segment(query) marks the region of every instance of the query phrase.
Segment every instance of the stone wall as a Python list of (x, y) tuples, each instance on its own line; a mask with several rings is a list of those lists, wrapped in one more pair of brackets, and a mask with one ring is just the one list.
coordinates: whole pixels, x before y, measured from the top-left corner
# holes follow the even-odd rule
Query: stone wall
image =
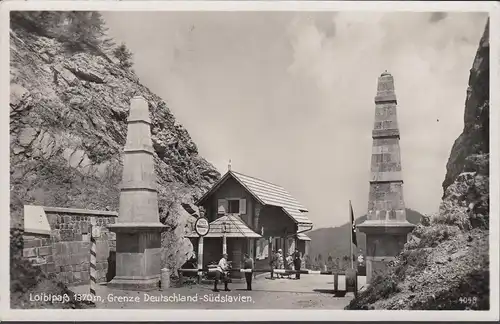
[[(115, 223), (118, 216), (116, 212), (61, 208), (54, 208), (38, 206), (25, 206), (25, 227), (23, 255), (48, 274), (53, 274), (62, 282), (69, 285), (89, 284), (90, 241), (91, 233), (91, 219), (95, 219), (97, 231), (96, 242), (97, 264), (97, 282), (107, 282), (115, 276), (115, 264), (116, 234), (109, 231), (106, 225)], [(42, 224), (46, 220), (51, 231), (44, 230), (39, 226), (31, 225), (28, 229), (26, 225), (32, 218), (37, 218), (38, 224)]]

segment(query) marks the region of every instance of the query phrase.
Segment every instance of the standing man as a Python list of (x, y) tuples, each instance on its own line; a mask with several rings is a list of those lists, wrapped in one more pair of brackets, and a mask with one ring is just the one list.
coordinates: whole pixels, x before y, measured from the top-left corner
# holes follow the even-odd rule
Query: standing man
[(274, 279), (274, 270), (276, 266), (277, 260), (276, 254), (274, 250), (273, 249), (272, 254), (270, 257), (271, 274), (271, 279)]
[[(244, 269), (249, 269), (253, 270), (253, 259), (247, 254), (245, 254), (244, 257)], [(252, 283), (253, 271), (251, 272), (245, 272), (245, 277), (247, 285), (247, 290), (251, 291), (252, 289)]]
[(298, 280), (300, 279), (300, 275), (301, 261), (300, 254), (298, 250), (296, 248), (294, 255), (294, 266), (296, 271), (299, 271), (296, 274), (296, 279)]
[(219, 279), (221, 279), (224, 283), (225, 289), (223, 290), (227, 291), (231, 291), (228, 287), (228, 275), (229, 265), (227, 261), (227, 254), (223, 254), (223, 255), (218, 264), (218, 266), (214, 283), (214, 292), (219, 292), (218, 288), (217, 287)]
[[(282, 249), (279, 249), (277, 255), (277, 269), (284, 269), (284, 259)], [(283, 278), (283, 275), (281, 274), (277, 274), (278, 278)]]

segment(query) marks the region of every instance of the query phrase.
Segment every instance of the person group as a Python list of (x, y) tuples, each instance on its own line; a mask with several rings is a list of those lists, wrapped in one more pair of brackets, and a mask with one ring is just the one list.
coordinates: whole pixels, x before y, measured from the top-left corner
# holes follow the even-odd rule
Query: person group
[[(294, 253), (289, 253), (285, 259), (281, 248), (277, 252), (272, 254), (271, 263), (271, 279), (273, 279), (273, 273), (275, 269), (285, 269), (285, 260), (286, 262), (286, 269), (299, 271), (295, 275), (296, 280), (300, 279), (301, 257), (300, 252), (296, 249)], [(227, 259), (228, 255), (224, 253), (218, 264), (214, 284), (213, 292), (219, 292), (218, 285), (219, 281), (224, 282), (224, 291), (230, 291), (227, 284), (230, 282), (230, 278), (229, 274), (231, 266)], [(253, 260), (246, 252), (244, 255), (243, 268), (253, 270), (245, 273), (245, 277), (248, 291), (252, 290), (252, 283), (254, 264)], [(280, 273), (276, 275), (279, 278), (284, 278), (284, 274)], [(291, 278), (289, 274), (287, 278)]]
[[(271, 259), (271, 279), (274, 279), (274, 269), (284, 269), (300, 271), (301, 265), (301, 259), (300, 252), (296, 249), (294, 253), (289, 253), (285, 259), (283, 256), (283, 250), (279, 248), (277, 252), (273, 252)], [(281, 273), (276, 273), (276, 278), (284, 278), (285, 275)], [(300, 272), (296, 272), (295, 279), (300, 279)], [(285, 260), (286, 262), (286, 269), (285, 266)], [(287, 277), (290, 278), (290, 275)]]
[[(231, 266), (227, 259), (228, 255), (224, 253), (218, 264), (216, 275), (214, 282), (214, 287), (213, 292), (219, 292), (218, 285), (219, 281), (222, 281), (224, 284), (224, 291), (231, 291), (228, 287), (228, 283), (230, 282), (230, 274), (229, 274)], [(244, 254), (244, 259), (243, 268), (253, 270), (253, 260), (248, 254)], [(253, 272), (245, 272), (245, 277), (247, 285), (247, 290), (252, 290), (252, 282)]]

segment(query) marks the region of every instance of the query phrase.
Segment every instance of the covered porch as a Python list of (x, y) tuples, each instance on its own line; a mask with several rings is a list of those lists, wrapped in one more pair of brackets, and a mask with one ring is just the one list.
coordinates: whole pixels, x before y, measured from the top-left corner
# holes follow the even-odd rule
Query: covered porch
[[(228, 253), (228, 259), (234, 268), (240, 268), (243, 264), (243, 255), (248, 252), (251, 257), (254, 253), (254, 241), (263, 237), (251, 230), (241, 219), (238, 215), (228, 214), (217, 219), (210, 223), (210, 228), (207, 235), (200, 238), (196, 232), (192, 232), (186, 236), (191, 240), (198, 262), (198, 267), (206, 268), (209, 264), (218, 263), (224, 253)], [(241, 277), (242, 273), (233, 273), (232, 277)]]

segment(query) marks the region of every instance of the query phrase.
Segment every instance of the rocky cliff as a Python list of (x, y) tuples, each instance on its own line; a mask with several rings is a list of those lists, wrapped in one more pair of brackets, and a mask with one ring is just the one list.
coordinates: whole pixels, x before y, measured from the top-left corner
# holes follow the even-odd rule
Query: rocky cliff
[(192, 253), (192, 247), (188, 239), (182, 239), (186, 220), (189, 216), (181, 205), (188, 206), (191, 212), (196, 211), (193, 201), (221, 176), (214, 167), (199, 155), (197, 147), (185, 129), (179, 124), (163, 100), (145, 87), (131, 70), (122, 68), (115, 59), (101, 51), (69, 50), (62, 41), (30, 30), (30, 21), (21, 15), (12, 18), (10, 35), (11, 47), (10, 101), (11, 227), (22, 227), (23, 204), (35, 204), (49, 206), (107, 210), (118, 210), (122, 164), (121, 157), (126, 138), (128, 110), (131, 98), (136, 95), (143, 95), (149, 103), (152, 122), (151, 130), (154, 149), (158, 184), (161, 221), (170, 226), (170, 231), (163, 236), (164, 262), (173, 267), (179, 267)]
[(447, 171), (443, 185), (444, 193), (439, 213), (426, 219), (413, 230), (403, 252), (385, 273), (381, 273), (366, 290), (350, 303), (347, 309), (450, 309), (489, 309), (489, 23), (487, 23), (470, 74), (465, 105), (464, 130), (453, 145), (447, 165)]

